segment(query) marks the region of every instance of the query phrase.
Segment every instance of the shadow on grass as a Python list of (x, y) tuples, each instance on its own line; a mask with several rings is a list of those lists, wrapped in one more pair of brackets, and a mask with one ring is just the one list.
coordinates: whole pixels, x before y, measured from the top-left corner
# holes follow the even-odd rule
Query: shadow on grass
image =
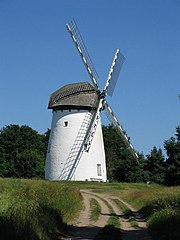
[[(38, 214), (35, 219), (27, 218), (25, 222), (24, 219), (19, 219), (16, 217), (6, 218), (0, 217), (0, 239), (5, 240), (40, 240), (44, 239), (55, 240), (60, 239), (64, 237), (68, 237), (72, 239), (72, 240), (81, 239), (107, 240), (121, 240), (123, 235), (129, 236), (134, 240), (138, 239), (145, 240), (150, 238), (142, 238), (144, 235), (144, 229), (140, 229), (133, 230), (123, 231), (117, 228), (112, 225), (108, 225), (103, 228), (95, 226), (85, 226), (81, 227), (73, 226), (68, 226), (62, 222), (62, 218), (59, 212), (55, 209), (45, 206), (41, 206), (42, 211), (41, 214)], [(105, 215), (110, 216), (122, 217), (122, 215), (110, 214)]]
[(63, 223), (62, 218), (60, 214), (56, 209), (48, 208), (47, 206), (43, 206), (42, 208), (41, 206), (41, 213), (34, 214), (31, 218), (31, 216), (21, 216), (20, 214), (7, 216), (0, 216), (0, 239), (5, 240), (39, 240), (43, 239), (50, 240), (54, 240), (58, 239), (59, 233), (60, 232), (62, 232), (66, 230), (66, 225), (67, 224)]
[(121, 240), (122, 238), (122, 234), (119, 228), (116, 228), (112, 225), (108, 225), (106, 226), (100, 230), (98, 234), (95, 236), (94, 240)]
[(120, 229), (116, 228), (112, 225), (108, 225), (103, 228), (95, 226), (86, 226), (82, 227), (70, 226), (68, 228), (67, 235), (61, 235), (67, 238), (68, 236), (71, 240), (84, 239), (103, 240), (121, 240), (121, 233)]
[(123, 238), (125, 239), (140, 240), (151, 240), (151, 238), (148, 232), (147, 228), (137, 227), (138, 228), (127, 230), (121, 230)]
[(136, 212), (132, 212), (131, 210), (125, 213), (120, 214), (118, 215), (114, 213), (107, 213), (109, 214), (105, 213), (106, 214), (102, 213), (100, 214), (102, 215), (111, 217), (115, 216), (113, 217), (119, 217), (120, 219), (120, 217), (126, 220), (130, 219), (128, 218), (132, 216), (134, 216), (137, 220), (138, 218), (139, 223), (140, 221), (144, 221), (144, 219), (142, 219), (138, 214), (137, 216)]
[(26, 239), (30, 240), (31, 239), (35, 240), (39, 240), (39, 239), (36, 233), (31, 227), (29, 223), (30, 222), (27, 222), (20, 227), (15, 220), (16, 219), (8, 219), (4, 217), (0, 217), (0, 239), (7, 240), (22, 240)]
[(79, 239), (94, 239), (95, 237), (102, 229), (101, 227), (93, 226), (85, 226), (81, 227), (75, 226), (69, 226), (68, 225), (67, 230), (65, 234), (61, 234), (63, 235), (61, 236), (68, 237), (72, 240)]
[(143, 228), (132, 229), (128, 230), (119, 230), (121, 229), (115, 227), (112, 225), (106, 225), (104, 228), (93, 226), (75, 227), (77, 226), (68, 226), (66, 234), (62, 234), (61, 236), (72, 240), (83, 239), (103, 240), (120, 240), (124, 239), (143, 240), (149, 240), (151, 239), (148, 233), (147, 229)]
[(149, 231), (154, 240), (176, 240), (180, 239), (180, 213), (179, 215), (177, 211), (177, 216), (175, 212), (173, 215), (172, 215), (166, 211), (163, 211), (159, 212), (158, 214), (158, 212), (152, 215), (148, 223), (149, 225)]

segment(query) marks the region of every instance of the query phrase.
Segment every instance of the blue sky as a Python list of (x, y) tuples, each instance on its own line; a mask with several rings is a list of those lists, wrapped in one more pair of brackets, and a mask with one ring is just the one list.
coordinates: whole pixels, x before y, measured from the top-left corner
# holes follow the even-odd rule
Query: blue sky
[(180, 123), (180, 101), (178, 97), (180, 91), (180, 0), (174, 0), (103, 0), (30, 0), (0, 0), (0, 106), (1, 110), (0, 119), (0, 128), (10, 124), (28, 125), (40, 133), (44, 133), (50, 127), (52, 114), (47, 108), (50, 94), (65, 84), (83, 81), (91, 81), (66, 29), (65, 25), (73, 16), (76, 21), (101, 80), (99, 86), (103, 89), (115, 48), (120, 48), (126, 59), (112, 98), (108, 97), (108, 101), (119, 121), (123, 126), (137, 151), (148, 154), (154, 145), (163, 149), (163, 142), (175, 134), (175, 129)]

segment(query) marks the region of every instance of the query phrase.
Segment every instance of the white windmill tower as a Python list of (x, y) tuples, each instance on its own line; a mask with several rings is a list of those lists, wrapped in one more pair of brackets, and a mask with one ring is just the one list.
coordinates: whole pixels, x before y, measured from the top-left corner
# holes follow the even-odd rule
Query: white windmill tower
[(66, 85), (55, 92), (51, 95), (48, 108), (53, 110), (53, 116), (46, 160), (45, 178), (51, 180), (62, 180), (101, 181), (105, 182), (107, 180), (106, 171), (106, 167), (104, 147), (100, 115), (102, 110), (105, 110), (108, 117), (116, 129), (121, 138), (136, 159), (138, 157), (133, 147), (130, 143), (121, 126), (114, 115), (105, 98), (107, 94), (112, 96), (119, 74), (125, 59), (118, 49), (116, 50), (104, 89), (101, 92), (97, 84), (99, 79), (96, 71), (85, 46), (74, 20), (72, 20), (66, 26), (85, 66), (90, 77), (93, 85), (87, 82), (83, 82)]

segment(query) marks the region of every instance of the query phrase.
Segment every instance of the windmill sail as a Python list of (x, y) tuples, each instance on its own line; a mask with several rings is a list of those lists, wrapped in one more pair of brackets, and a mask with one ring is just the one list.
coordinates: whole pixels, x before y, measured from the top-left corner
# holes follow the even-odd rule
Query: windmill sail
[(133, 155), (136, 159), (137, 160), (138, 160), (138, 156), (133, 146), (130, 142), (122, 127), (119, 123), (117, 119), (114, 115), (112, 110), (109, 106), (105, 100), (103, 104), (103, 105), (106, 111), (106, 114), (109, 120), (111, 121), (115, 128), (117, 132), (125, 144), (128, 148), (128, 149)]
[(121, 54), (119, 49), (117, 49), (114, 55), (114, 56), (109, 72), (106, 82), (106, 84), (104, 88), (104, 92), (107, 92), (108, 95), (112, 97), (114, 89), (116, 85), (121, 69), (125, 60), (125, 57)]
[(113, 59), (106, 82), (104, 89), (101, 92), (98, 86), (99, 81), (99, 77), (92, 61), (76, 24), (74, 20), (71, 20), (66, 26), (69, 33), (92, 81), (93, 86), (86, 82), (75, 83), (66, 85), (57, 90), (51, 95), (48, 108), (53, 110), (53, 117), (51, 127), (51, 131), (48, 150), (46, 158), (46, 165), (45, 178), (51, 180), (67, 180), (94, 181), (94, 179), (98, 181), (107, 181), (105, 154), (104, 147), (100, 116), (103, 109), (105, 109), (108, 117), (115, 127), (115, 128), (123, 141), (135, 158), (138, 159), (138, 156), (120, 124), (105, 100), (107, 94), (112, 97), (112, 95), (116, 84), (123, 64), (126, 58), (121, 54), (119, 49), (116, 50)]
[(92, 120), (92, 121), (89, 127), (87, 136), (85, 140), (85, 145), (86, 149), (84, 149), (88, 152), (92, 143), (94, 137), (98, 124), (100, 117), (101, 112), (103, 107), (102, 102), (103, 104), (103, 99), (100, 99), (99, 104), (93, 119)]
[(69, 23), (70, 24), (66, 24), (67, 29), (70, 34), (73, 41), (83, 62), (90, 77), (96, 90), (99, 90), (98, 85), (99, 81), (99, 77), (96, 71), (93, 63), (89, 55), (86, 47), (81, 36), (81, 35), (75, 22), (73, 18)]

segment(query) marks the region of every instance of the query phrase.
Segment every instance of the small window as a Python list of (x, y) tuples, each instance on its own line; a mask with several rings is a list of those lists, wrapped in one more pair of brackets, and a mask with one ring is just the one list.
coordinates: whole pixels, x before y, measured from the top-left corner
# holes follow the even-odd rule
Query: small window
[(67, 127), (68, 125), (68, 121), (64, 121), (64, 127)]
[(97, 164), (97, 176), (102, 176), (101, 169), (101, 164)]

